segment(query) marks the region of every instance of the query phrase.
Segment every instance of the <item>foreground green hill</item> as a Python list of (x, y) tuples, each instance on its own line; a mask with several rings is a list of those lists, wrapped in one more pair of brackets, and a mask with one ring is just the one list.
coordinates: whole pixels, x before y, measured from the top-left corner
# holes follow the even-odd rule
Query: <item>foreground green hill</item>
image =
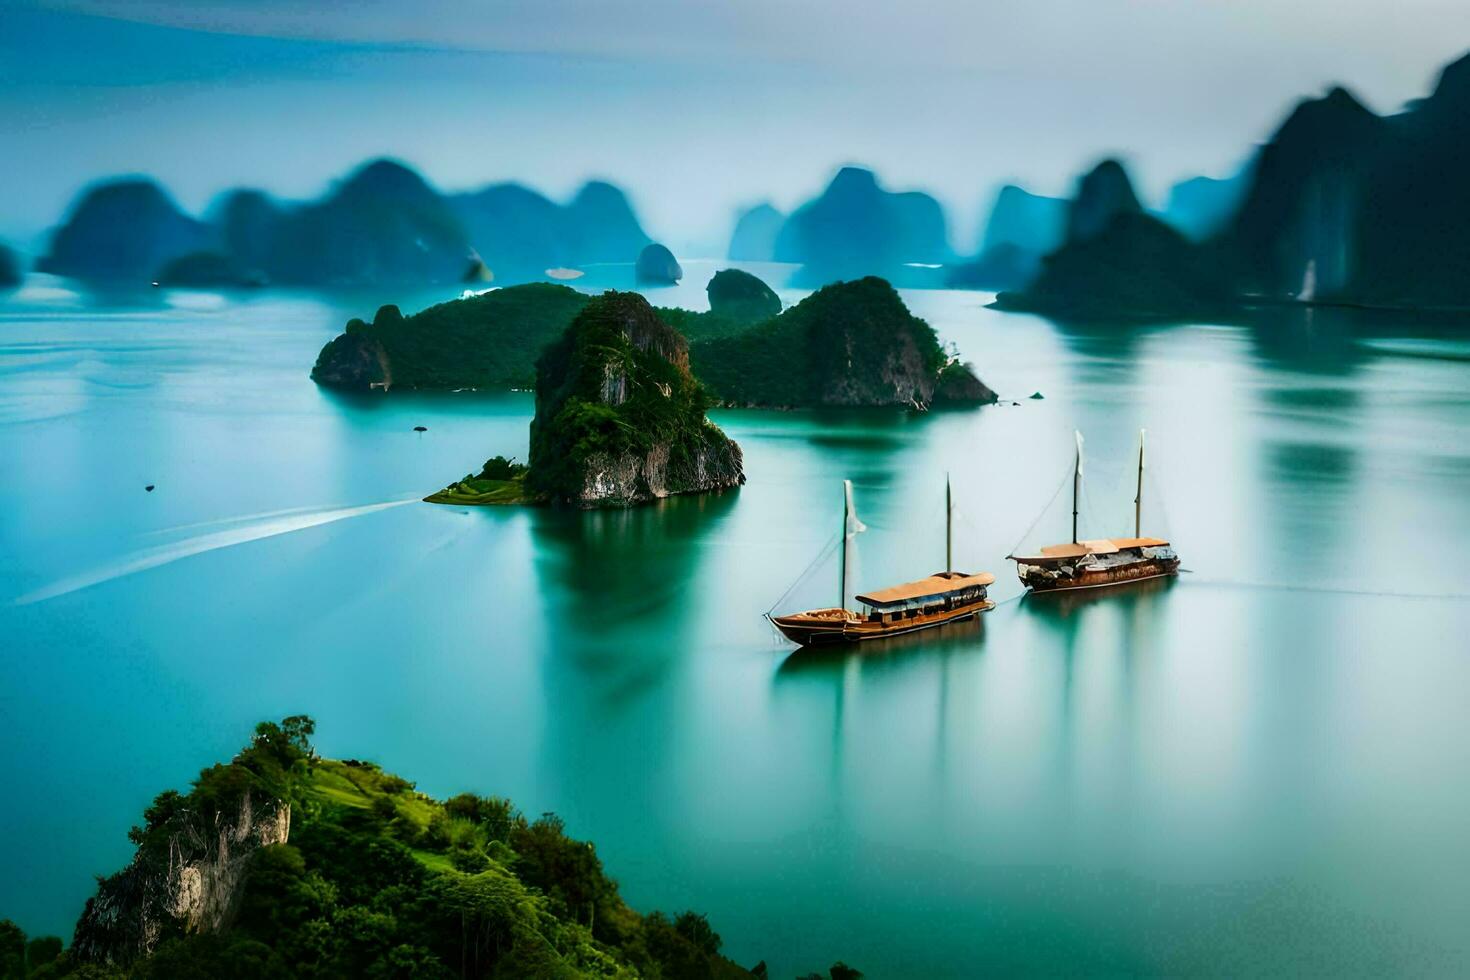
[[(322, 759), (311, 748), (312, 720), (300, 716), (258, 725), (250, 743), (229, 763), (205, 769), (188, 793), (169, 791), (158, 796), (129, 834), (138, 851), (126, 868), (99, 882), (79, 921), (69, 950), (49, 936), (28, 941), (13, 923), (0, 919), (0, 977), (254, 978), (295, 977), (444, 978), (635, 977), (718, 980), (766, 976), (764, 963), (749, 971), (720, 955), (721, 939), (702, 915), (641, 915), (624, 903), (591, 844), (570, 838), (554, 814), (529, 821), (505, 799), (462, 794), (441, 802), (416, 791), (413, 784), (366, 761)], [(837, 963), (830, 975), (850, 979), (858, 974)]]

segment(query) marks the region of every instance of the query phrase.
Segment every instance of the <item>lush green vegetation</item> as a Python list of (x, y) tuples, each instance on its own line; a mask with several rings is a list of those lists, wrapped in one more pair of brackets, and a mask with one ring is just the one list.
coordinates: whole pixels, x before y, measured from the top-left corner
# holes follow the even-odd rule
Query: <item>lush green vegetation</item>
[(362, 342), (381, 344), (393, 387), (433, 389), (530, 387), (534, 383), (536, 357), (592, 298), (565, 285), (534, 283), (493, 290), (478, 296), (442, 303), (405, 318), (395, 306), (382, 307), (370, 325), (357, 318), (348, 323), (346, 333), (325, 346), (311, 375), (320, 382), (362, 388), (377, 379), (349, 367), (352, 348)]
[[(56, 937), (27, 938), (13, 923), (0, 919), (0, 978), (271, 978), (602, 977), (718, 980), (767, 975), (762, 963), (749, 972), (719, 954), (723, 941), (703, 915), (640, 914), (625, 904), (591, 844), (568, 837), (562, 821), (550, 813), (530, 820), (505, 799), (464, 794), (440, 802), (416, 791), (413, 784), (366, 761), (321, 759), (312, 749), (313, 721), (298, 716), (257, 726), (255, 737), (231, 762), (204, 770), (188, 793), (165, 792), (145, 811), (143, 824), (129, 832), (138, 854), (124, 871), (100, 881), (67, 951)], [(217, 928), (201, 928), (175, 912), (187, 890), (170, 870), (197, 860), (226, 860), (200, 842), (241, 825), (241, 813), (290, 812), (286, 842), (233, 844), (242, 874), (228, 879), (206, 877), (204, 889), (227, 888), (228, 915)], [(839, 962), (828, 971), (833, 980), (860, 976)]]
[[(610, 502), (731, 485), (741, 482), (739, 449), (705, 417), (708, 395), (689, 370), (687, 341), (638, 294), (609, 291), (591, 302), (537, 361), (537, 407), (531, 430), (529, 489), (557, 500), (588, 502), (589, 463), (622, 473), (609, 477), (607, 496)], [(658, 451), (668, 458), (658, 473), (648, 472), (643, 465)]]
[(746, 331), (699, 340), (690, 347), (695, 372), (722, 402), (739, 405), (770, 406), (928, 404), (949, 360), (930, 325), (910, 312), (890, 283), (876, 276), (824, 286), (792, 308)]
[(479, 474), (467, 474), (464, 478), (425, 498), (425, 502), (470, 505), (509, 505), (525, 503), (529, 500), (524, 482), (527, 467), (503, 456), (497, 456), (487, 461)]

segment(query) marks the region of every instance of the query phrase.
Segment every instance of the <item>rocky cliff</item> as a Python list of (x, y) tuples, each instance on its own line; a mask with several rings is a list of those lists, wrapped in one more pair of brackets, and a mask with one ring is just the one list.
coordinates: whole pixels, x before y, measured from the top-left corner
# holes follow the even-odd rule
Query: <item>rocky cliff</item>
[(725, 269), (717, 272), (705, 287), (712, 314), (738, 321), (754, 323), (779, 315), (783, 304), (777, 295), (764, 281), (753, 275), (737, 269)]
[(1124, 167), (1117, 160), (1109, 159), (1103, 161), (1078, 180), (1076, 192), (1068, 207), (1064, 243), (1084, 242), (1101, 234), (1119, 214), (1140, 214), (1143, 210)]
[(537, 361), (536, 414), (531, 426), (528, 489), (551, 500), (585, 507), (629, 505), (676, 494), (722, 490), (744, 483), (741, 448), (705, 417), (706, 394), (690, 370), (688, 346), (682, 335), (661, 320), (645, 299), (634, 293), (608, 292), (590, 302)]
[(683, 278), (683, 271), (673, 254), (665, 245), (653, 243), (644, 247), (638, 255), (635, 265), (635, 278), (640, 285), (673, 285)]

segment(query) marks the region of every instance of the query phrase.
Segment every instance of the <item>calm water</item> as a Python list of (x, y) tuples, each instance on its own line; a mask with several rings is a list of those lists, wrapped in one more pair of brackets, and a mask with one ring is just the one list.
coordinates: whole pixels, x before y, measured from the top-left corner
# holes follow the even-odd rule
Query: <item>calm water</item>
[[(306, 374), (322, 342), (384, 299), (415, 307), (441, 297), (163, 294), (86, 298), (39, 279), (0, 303), (0, 634), (4, 639), (0, 910), (33, 931), (67, 932), (97, 873), (117, 869), (131, 853), (124, 834), (152, 795), (238, 748), (257, 719), (311, 712), (325, 754), (374, 758), (437, 796), (464, 790), (510, 795), (530, 814), (553, 809), (598, 849), (636, 907), (707, 910), (737, 960), (767, 959), (778, 977), (845, 959), (877, 978), (1000, 971), (1441, 974), (1470, 970), (1470, 584), (1459, 572), (1470, 544), (1470, 327), (1293, 315), (1251, 326), (1077, 331), (983, 309), (980, 294), (914, 291), (905, 298), (1017, 405), (931, 415), (724, 412), (717, 418), (745, 449), (749, 484), (737, 493), (619, 513), (449, 509), (409, 502), (499, 453), (525, 456), (530, 395), (348, 398), (317, 390)], [(996, 571), (999, 607), (981, 622), (848, 655), (793, 656), (760, 618), (836, 530), (841, 477), (851, 477), (868, 532), (858, 540), (857, 586), (885, 585), (941, 566), (943, 474), (956, 486), (958, 566)], [(1127, 532), (1136, 430), (1148, 426), (1152, 465), (1144, 528), (1175, 539), (1190, 574), (1117, 594), (1023, 600), (1004, 557), (1042, 511), (1068, 470), (1074, 426), (1089, 440), (1083, 534)], [(837, 587), (830, 563), (795, 591), (793, 605), (829, 604)], [(1027, 542), (1066, 539), (1066, 501), (1057, 499)], [(697, 304), (700, 284), (657, 298)]]

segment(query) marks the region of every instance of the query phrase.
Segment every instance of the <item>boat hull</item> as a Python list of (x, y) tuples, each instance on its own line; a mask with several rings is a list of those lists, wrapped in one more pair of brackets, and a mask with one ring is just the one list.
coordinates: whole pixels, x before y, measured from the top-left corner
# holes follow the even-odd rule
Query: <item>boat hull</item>
[(784, 636), (801, 646), (845, 645), (903, 635), (970, 619), (994, 607), (993, 601), (986, 600), (934, 614), (891, 622), (876, 622), (855, 616), (845, 619), (825, 619), (803, 614), (779, 617), (772, 617), (771, 621)]
[(1023, 584), (1035, 593), (1070, 591), (1085, 589), (1119, 586), (1177, 574), (1180, 562), (1177, 558), (1163, 561), (1147, 561), (1091, 571), (1083, 571), (1071, 577), (1060, 576), (1052, 580), (1027, 577), (1023, 574), (1019, 576)]

